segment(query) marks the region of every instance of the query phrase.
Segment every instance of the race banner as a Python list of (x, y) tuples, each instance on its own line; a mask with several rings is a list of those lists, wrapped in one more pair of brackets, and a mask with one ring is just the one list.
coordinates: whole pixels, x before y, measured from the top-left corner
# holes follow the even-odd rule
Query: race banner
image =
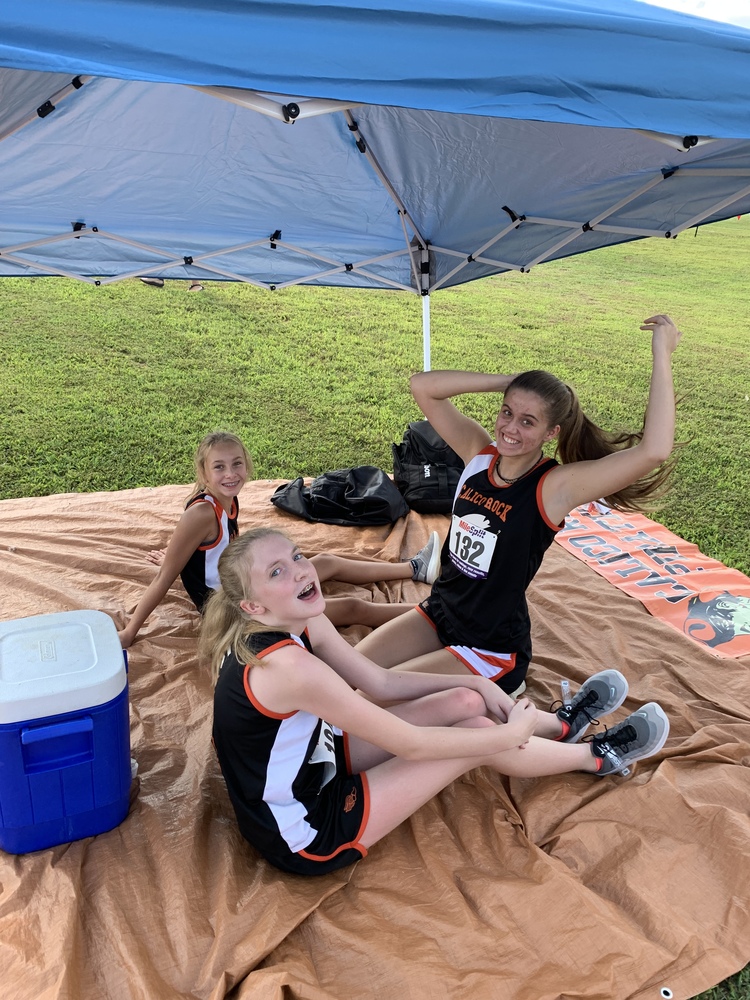
[(750, 579), (742, 573), (703, 555), (695, 545), (687, 542), (643, 515), (616, 512), (597, 502), (575, 509), (566, 519), (566, 526), (556, 535), (556, 541), (621, 590), (639, 600), (652, 615), (669, 624), (719, 657), (739, 657), (750, 654)]

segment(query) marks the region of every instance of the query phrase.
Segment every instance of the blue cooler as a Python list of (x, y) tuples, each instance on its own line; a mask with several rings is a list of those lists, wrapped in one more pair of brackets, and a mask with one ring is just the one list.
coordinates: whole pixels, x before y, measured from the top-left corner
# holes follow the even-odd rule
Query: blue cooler
[(14, 854), (26, 853), (102, 833), (120, 824), (128, 810), (131, 775), (127, 677), (124, 655), (112, 619), (100, 611), (81, 610), (0, 622), (0, 848)]

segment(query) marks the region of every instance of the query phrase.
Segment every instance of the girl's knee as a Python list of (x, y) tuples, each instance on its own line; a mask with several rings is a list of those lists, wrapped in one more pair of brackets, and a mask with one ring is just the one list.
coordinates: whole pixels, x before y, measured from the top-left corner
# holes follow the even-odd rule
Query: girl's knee
[[(482, 717), (486, 716), (486, 708), (484, 700), (480, 693), (470, 688), (460, 687), (451, 690), (451, 694), (455, 704), (459, 707), (462, 715), (467, 719), (475, 717)], [(492, 724), (491, 720), (487, 719), (486, 721)]]
[(326, 601), (326, 615), (336, 627), (343, 627), (358, 624), (372, 627), (372, 610), (375, 606), (368, 602), (358, 598), (350, 597), (337, 597)]

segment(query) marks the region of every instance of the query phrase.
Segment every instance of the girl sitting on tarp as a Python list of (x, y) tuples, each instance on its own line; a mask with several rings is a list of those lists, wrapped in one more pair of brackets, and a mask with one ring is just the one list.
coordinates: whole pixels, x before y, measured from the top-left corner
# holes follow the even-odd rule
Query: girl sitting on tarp
[[(432, 426), (466, 463), (454, 499), (450, 529), (442, 550), (442, 569), (429, 598), (415, 610), (365, 636), (357, 649), (380, 665), (432, 671), (466, 670), (493, 680), (509, 693), (522, 691), (531, 654), (530, 622), (525, 593), (566, 514), (580, 505), (603, 497), (608, 506), (621, 510), (636, 510), (662, 492), (672, 467), (666, 464), (674, 445), (675, 407), (671, 358), (682, 335), (667, 315), (654, 315), (640, 327), (652, 333), (652, 370), (649, 398), (641, 433), (607, 434), (584, 415), (574, 390), (547, 371), (533, 371), (510, 375), (455, 371), (422, 372), (411, 377), (413, 397)], [(477, 392), (503, 392), (505, 397), (494, 426), (494, 437), (455, 407), (450, 397)], [(562, 464), (544, 456), (543, 447), (555, 439)]]
[[(503, 774), (530, 777), (579, 770), (601, 775), (614, 774), (663, 747), (670, 728), (659, 705), (648, 704), (589, 742), (577, 742), (589, 724), (591, 709), (601, 716), (619, 706), (627, 695), (627, 682), (616, 670), (590, 677), (571, 702), (572, 726), (553, 713), (540, 712), (525, 698), (515, 702), (500, 687), (483, 677), (405, 672), (380, 668), (352, 648), (329, 621), (314, 565), (287, 536), (273, 529), (257, 528), (237, 538), (218, 562), (221, 586), (208, 600), (201, 635), (201, 651), (211, 663), (215, 679), (213, 741), (242, 834), (273, 866), (298, 874), (323, 874), (355, 862), (374, 844), (460, 775), (484, 763)], [(397, 703), (388, 710), (375, 703)]]
[[(243, 443), (235, 434), (214, 431), (201, 441), (194, 457), (196, 484), (166, 549), (150, 551), (148, 559), (160, 568), (124, 628), (118, 632), (123, 648), (130, 646), (147, 618), (163, 599), (178, 575), (198, 610), (202, 611), (208, 597), (218, 585), (217, 562), (227, 545), (238, 533), (237, 519), (239, 510), (237, 495), (252, 472), (251, 458)], [(355, 584), (410, 579), (427, 583), (434, 582), (439, 566), (439, 538), (435, 531), (425, 546), (408, 561), (393, 563), (385, 561), (349, 558), (325, 552), (313, 557), (319, 579)], [(352, 597), (328, 598), (328, 615), (337, 626), (360, 624), (375, 627), (411, 609), (412, 605), (375, 603)]]

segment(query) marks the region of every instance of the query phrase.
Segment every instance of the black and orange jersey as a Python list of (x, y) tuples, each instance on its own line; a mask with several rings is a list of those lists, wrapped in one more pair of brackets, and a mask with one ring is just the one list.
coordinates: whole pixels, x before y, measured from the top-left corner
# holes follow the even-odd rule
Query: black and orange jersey
[(238, 519), (239, 507), (237, 497), (233, 498), (231, 509), (229, 515), (217, 500), (207, 493), (200, 493), (190, 499), (186, 505), (186, 510), (195, 503), (207, 503), (212, 506), (217, 520), (217, 535), (214, 540), (198, 547), (190, 557), (180, 574), (183, 585), (199, 611), (202, 611), (209, 596), (219, 586), (218, 565), (219, 558), (229, 543), (238, 533)]
[(466, 465), (455, 494), (450, 529), (441, 554), (441, 575), (433, 586), (432, 595), (438, 598), (451, 628), (468, 646), (530, 654), (530, 623), (525, 592), (560, 526), (554, 524), (546, 517), (540, 497), (543, 479), (557, 463), (552, 459), (542, 459), (526, 474), (510, 485), (497, 486), (492, 480), (491, 471), (499, 456), (494, 443), (485, 448)]

